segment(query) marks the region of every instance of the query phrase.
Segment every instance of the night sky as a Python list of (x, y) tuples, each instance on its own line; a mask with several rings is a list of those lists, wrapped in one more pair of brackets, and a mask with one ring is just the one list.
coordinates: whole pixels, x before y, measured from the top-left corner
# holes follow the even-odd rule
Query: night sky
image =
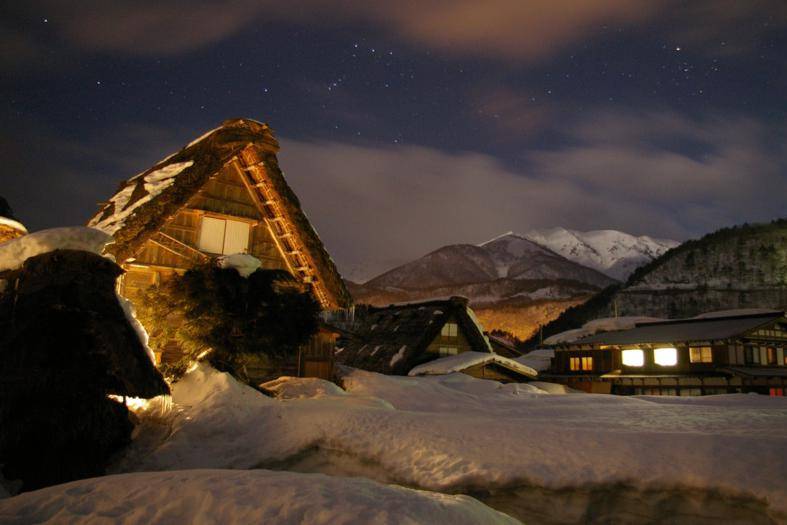
[(0, 130), (0, 190), (30, 230), (84, 223), (122, 180), (143, 170), (229, 117), (249, 117), (271, 124), (282, 144), (279, 163), (342, 272), (358, 281), (451, 242), (480, 242), (506, 231), (555, 226), (583, 229), (616, 228), (635, 234), (684, 239), (735, 223), (770, 220), (787, 214), (787, 4), (784, 0), (548, 0), (294, 1), (179, 2), (102, 0), (91, 2), (5, 2), (0, 19), (2, 126)]

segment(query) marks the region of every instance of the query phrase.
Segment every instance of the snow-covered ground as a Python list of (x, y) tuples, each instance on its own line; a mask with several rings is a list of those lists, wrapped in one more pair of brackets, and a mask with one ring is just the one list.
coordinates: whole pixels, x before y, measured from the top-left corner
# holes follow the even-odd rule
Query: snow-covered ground
[[(606, 510), (624, 507), (644, 494), (681, 499), (695, 514), (705, 512), (695, 501), (713, 501), (714, 512), (725, 515), (741, 501), (757, 510), (741, 519), (787, 519), (787, 399), (750, 395), (735, 395), (692, 398), (624, 397), (591, 394), (553, 395), (536, 384), (504, 385), (459, 374), (421, 377), (396, 377), (355, 370), (346, 371), (343, 381), (346, 393), (315, 387), (314, 381), (295, 380), (282, 400), (269, 398), (203, 365), (175, 385), (173, 396), (177, 409), (170, 419), (145, 419), (135, 449), (114, 468), (118, 471), (273, 468), (369, 477), (381, 481), (442, 492), (479, 494), (491, 502), (502, 494), (512, 495), (498, 508), (508, 508), (537, 491), (558, 495), (593, 490), (604, 494)], [(514, 507), (512, 511), (527, 519), (531, 510)], [(575, 499), (563, 511), (576, 515)], [(654, 506), (654, 512), (665, 512), (663, 507)]]
[(441, 494), (386, 485), (363, 479), (336, 478), (318, 474), (304, 474), (263, 470), (232, 471), (222, 470), (190, 470), (166, 472), (127, 474), (88, 479), (48, 488), (0, 501), (0, 524), (25, 525), (33, 523), (106, 523), (128, 525), (177, 524), (266, 524), (399, 524), (513, 524), (517, 521), (484, 505), (469, 496)]

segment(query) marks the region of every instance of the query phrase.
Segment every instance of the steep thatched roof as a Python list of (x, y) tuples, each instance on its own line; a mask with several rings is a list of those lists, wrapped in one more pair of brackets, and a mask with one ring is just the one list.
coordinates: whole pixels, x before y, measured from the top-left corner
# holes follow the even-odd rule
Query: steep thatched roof
[(433, 358), (425, 353), (428, 346), (439, 334), (444, 324), (450, 320), (455, 320), (475, 352), (488, 352), (492, 351), (467, 303), (467, 299), (459, 297), (448, 299), (388, 306), (383, 308), (370, 307), (356, 308), (356, 317), (351, 336), (344, 336), (337, 345), (337, 360), (346, 365), (382, 373), (405, 375), (415, 366)]
[(276, 158), (279, 145), (268, 125), (248, 119), (229, 120), (144, 172), (121, 183), (117, 192), (87, 224), (113, 234), (116, 243), (108, 248), (120, 262), (128, 259), (180, 209), (215, 175), (230, 163), (237, 162), (259, 207), (261, 215), (267, 220), (273, 220), (272, 211), (264, 204), (270, 198), (263, 192), (270, 191), (276, 196), (279, 211), (293, 228), (293, 234), (305, 260), (299, 277), (312, 282), (323, 305), (330, 308), (349, 306), (352, 301), (334, 264), (301, 208), (299, 201), (285, 180)]

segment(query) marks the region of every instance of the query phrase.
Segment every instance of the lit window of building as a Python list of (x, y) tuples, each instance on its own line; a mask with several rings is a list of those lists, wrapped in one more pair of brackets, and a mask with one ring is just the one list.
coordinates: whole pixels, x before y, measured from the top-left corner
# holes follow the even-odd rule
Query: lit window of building
[(571, 371), (593, 371), (593, 357), (571, 357), (569, 363)]
[(691, 363), (712, 363), (712, 351), (711, 347), (707, 346), (703, 346), (701, 347), (690, 347), (689, 351)]
[(644, 366), (644, 354), (643, 350), (639, 349), (632, 349), (628, 350), (622, 350), (622, 361), (624, 366), (639, 367)]
[(208, 253), (228, 255), (239, 253), (246, 253), (248, 250), (248, 245), (250, 229), (249, 223), (238, 221), (219, 219), (212, 217), (203, 217), (201, 224), (200, 234), (198, 244), (199, 249)]
[(445, 337), (456, 337), (458, 334), (458, 327), (456, 323), (447, 323), (442, 326), (441, 335)]
[(442, 346), (440, 347), (439, 348), (439, 355), (444, 356), (458, 355), (458, 348), (453, 346)]
[(656, 348), (654, 351), (654, 362), (661, 366), (673, 366), (677, 364), (677, 349), (672, 347), (665, 347), (663, 348)]

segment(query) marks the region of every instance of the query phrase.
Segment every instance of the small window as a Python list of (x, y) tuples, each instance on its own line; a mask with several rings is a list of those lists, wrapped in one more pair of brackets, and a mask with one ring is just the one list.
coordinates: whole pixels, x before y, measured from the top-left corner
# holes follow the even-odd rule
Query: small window
[(569, 359), (570, 371), (593, 371), (593, 357), (572, 357)]
[(707, 346), (701, 347), (690, 347), (689, 351), (690, 355), (690, 363), (712, 363), (712, 351), (711, 347)]
[(439, 348), (439, 355), (442, 356), (446, 356), (457, 355), (458, 353), (458, 348), (453, 346), (442, 346), (440, 347)]
[(201, 223), (200, 234), (198, 244), (200, 250), (208, 253), (228, 255), (239, 253), (246, 253), (248, 248), (250, 225), (245, 222), (221, 219), (210, 217), (203, 217)]
[(664, 348), (656, 348), (654, 351), (654, 362), (661, 366), (673, 366), (677, 364), (677, 349), (670, 347), (666, 347)]
[(776, 348), (772, 347), (768, 347), (767, 350), (767, 364), (770, 365), (776, 365), (777, 363), (777, 355)]
[(445, 337), (456, 337), (458, 334), (458, 327), (456, 323), (447, 323), (442, 326), (441, 335)]
[(627, 350), (622, 350), (622, 361), (624, 366), (637, 367), (642, 367), (644, 364), (644, 352), (640, 349), (631, 349)]
[(582, 357), (582, 370), (585, 371), (592, 371), (593, 369), (593, 358), (591, 357)]

